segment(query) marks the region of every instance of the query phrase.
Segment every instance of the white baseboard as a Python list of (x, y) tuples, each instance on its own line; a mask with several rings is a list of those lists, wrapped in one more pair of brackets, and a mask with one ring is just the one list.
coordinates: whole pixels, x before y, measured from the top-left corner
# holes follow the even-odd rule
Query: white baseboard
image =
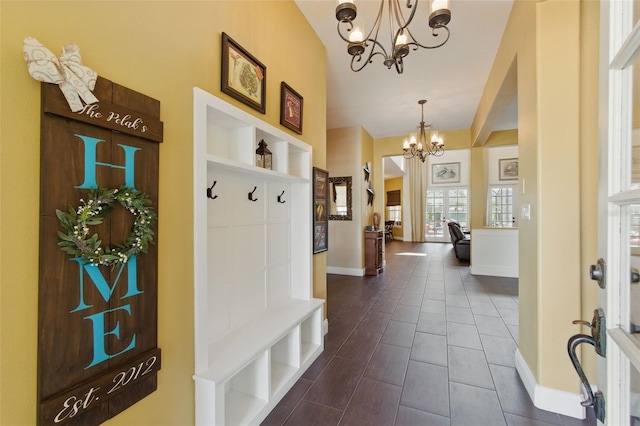
[(342, 275), (357, 276), (363, 276), (365, 275), (365, 271), (364, 269), (354, 268), (349, 268), (335, 267), (327, 266), (326, 271), (327, 273), (332, 274)]
[(327, 334), (328, 332), (328, 319), (325, 319), (322, 324), (322, 328), (323, 336)]
[(515, 351), (515, 367), (531, 399), (535, 406), (541, 409), (552, 412), (579, 419), (584, 419), (586, 416), (586, 409), (580, 404), (584, 397), (581, 395), (555, 389), (543, 387), (537, 383), (533, 374), (518, 350)]

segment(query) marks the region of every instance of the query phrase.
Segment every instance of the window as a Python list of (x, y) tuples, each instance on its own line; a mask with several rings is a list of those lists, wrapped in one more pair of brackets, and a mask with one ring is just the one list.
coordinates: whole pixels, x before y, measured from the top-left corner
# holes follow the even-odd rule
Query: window
[(402, 217), (401, 196), (401, 190), (394, 190), (392, 191), (387, 191), (386, 196), (386, 221), (392, 221), (401, 224)]
[(503, 186), (491, 186), (489, 189), (489, 221), (488, 225), (492, 227), (515, 227), (515, 219), (514, 208), (516, 204), (514, 201), (515, 195), (515, 185), (505, 185)]
[(457, 221), (463, 227), (468, 227), (468, 207), (467, 188), (462, 189), (450, 189), (448, 192), (449, 219)]
[(401, 206), (397, 205), (399, 206), (387, 206), (386, 209), (386, 213), (387, 221), (392, 221), (399, 225), (401, 224), (402, 216), (402, 210)]

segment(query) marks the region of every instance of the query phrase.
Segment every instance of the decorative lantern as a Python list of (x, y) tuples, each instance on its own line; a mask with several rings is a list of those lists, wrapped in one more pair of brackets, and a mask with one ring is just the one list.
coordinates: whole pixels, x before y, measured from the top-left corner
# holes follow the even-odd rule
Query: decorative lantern
[(266, 142), (262, 139), (259, 143), (258, 147), (256, 150), (256, 166), (267, 169), (272, 169), (272, 153), (268, 150)]

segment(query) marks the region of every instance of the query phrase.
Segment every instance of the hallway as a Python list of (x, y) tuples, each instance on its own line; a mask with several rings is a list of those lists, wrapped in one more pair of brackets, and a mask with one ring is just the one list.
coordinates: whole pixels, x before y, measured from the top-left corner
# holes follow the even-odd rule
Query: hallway
[(457, 262), (450, 244), (427, 243), (422, 244), (393, 241), (386, 244), (386, 269), (379, 277), (327, 276), (329, 333), (325, 337), (325, 351), (264, 421), (262, 425), (465, 425), (482, 426), (505, 425), (596, 425), (592, 410), (587, 411), (587, 420), (582, 421), (534, 408), (514, 368), (514, 357), (518, 336), (518, 288), (516, 279), (470, 275), (468, 266)]

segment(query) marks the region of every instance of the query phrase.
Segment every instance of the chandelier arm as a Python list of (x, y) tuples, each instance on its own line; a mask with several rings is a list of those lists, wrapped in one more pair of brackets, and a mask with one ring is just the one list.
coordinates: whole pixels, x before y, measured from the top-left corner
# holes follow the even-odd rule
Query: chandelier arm
[[(366, 36), (362, 41), (366, 47), (368, 41), (375, 42), (385, 52), (385, 56), (387, 56), (386, 52), (384, 48), (377, 40), (380, 27), (381, 23), (381, 19), (384, 8), (384, 0), (382, 0), (374, 23), (369, 32)], [(342, 40), (348, 43), (352, 43), (350, 39), (342, 34), (340, 24), (343, 23), (348, 24), (349, 28), (347, 29), (347, 33), (354, 29), (353, 21), (349, 20), (345, 21), (338, 21), (337, 31)], [(375, 34), (373, 38), (371, 37), (374, 32), (375, 29)]]
[(346, 31), (348, 35), (348, 33), (353, 30), (354, 26), (352, 22), (350, 21), (338, 21), (337, 26), (337, 32), (342, 40), (348, 43), (350, 42), (349, 38), (344, 36), (342, 31), (341, 30), (341, 24), (349, 25)]
[[(373, 62), (373, 57), (380, 54), (386, 60), (393, 59), (383, 46), (377, 39), (379, 34), (382, 9), (381, 8), (373, 28), (371, 30), (366, 39), (363, 41), (365, 49), (370, 47), (368, 55), (366, 55), (366, 59), (361, 67), (354, 67), (354, 62), (360, 62), (364, 55), (355, 55), (352, 57), (351, 66), (352, 71), (357, 72), (363, 69), (368, 64)], [(371, 37), (374, 32), (375, 29), (375, 33), (373, 38)], [(376, 51), (377, 47), (380, 51)]]
[(372, 58), (376, 55), (382, 55), (384, 58), (384, 54), (381, 52), (373, 52), (373, 49), (369, 54), (366, 59), (360, 67), (354, 67), (354, 63), (356, 63), (362, 61), (363, 57), (363, 55), (356, 55), (352, 56), (351, 66), (351, 70), (355, 72), (359, 72), (360, 71), (368, 64), (373, 62)]
[[(408, 21), (405, 20), (400, 3), (400, 0), (387, 0), (389, 9), (389, 34), (391, 41), (391, 45), (395, 55), (398, 37), (402, 34), (411, 22), (417, 8), (417, 0), (411, 12)], [(396, 60), (396, 70), (401, 74), (402, 72), (398, 70), (397, 58)], [(407, 2), (407, 7), (409, 7), (409, 0)], [(394, 30), (397, 24), (398, 29)], [(401, 65), (400, 68), (404, 69)]]
[[(379, 7), (375, 22), (366, 38), (363, 40), (365, 48), (369, 47), (370, 42), (371, 44), (371, 48), (367, 57), (361, 68), (354, 69), (353, 65), (354, 61), (352, 57), (351, 67), (352, 71), (358, 72), (364, 68), (368, 63), (372, 63), (372, 58), (376, 55), (382, 55), (385, 60), (392, 58), (381, 43), (378, 40), (379, 33), (382, 20), (382, 16), (384, 11), (384, 0), (381, 0), (380, 7)], [(361, 58), (360, 56), (355, 62), (360, 62)], [(377, 47), (382, 51), (375, 51)]]
[(402, 57), (400, 57), (396, 59), (395, 64), (396, 70), (398, 74), (402, 74), (404, 69), (404, 65)]
[[(396, 41), (399, 31), (395, 31), (394, 16), (395, 15), (395, 19), (397, 22), (397, 13), (398, 13), (396, 9), (398, 0), (386, 0), (389, 9), (388, 16), (389, 35), (391, 44), (390, 50), (393, 51), (395, 46)], [(381, 0), (381, 4), (384, 4), (385, 0)]]
[(419, 48), (429, 49), (433, 49), (438, 48), (446, 44), (450, 37), (450, 30), (445, 26), (436, 26), (432, 31), (433, 37), (438, 37), (440, 34), (436, 34), (436, 30), (441, 28), (445, 30), (447, 34), (445, 39), (440, 43), (436, 45), (430, 46), (424, 45), (418, 42), (414, 36), (413, 36), (408, 28), (406, 30), (410, 35), (413, 42), (406, 43), (407, 45), (413, 47), (413, 50), (417, 50)]
[(394, 9), (395, 18), (399, 28), (399, 30), (406, 30), (413, 20), (415, 14), (417, 9), (418, 1), (416, 1), (411, 7), (410, 0), (407, 0), (406, 8), (410, 8), (411, 10), (409, 17), (406, 21), (404, 15), (401, 11), (402, 10), (400, 5), (399, 0), (394, 0), (396, 5)]
[[(382, 46), (377, 41), (381, 24), (383, 11), (384, 11), (384, 0), (381, 0), (380, 6), (378, 10), (378, 13), (375, 20), (370, 32), (369, 33), (366, 38), (366, 40), (370, 40), (374, 41), (380, 45), (381, 48)], [(375, 29), (375, 34), (373, 38), (371, 36), (373, 35), (374, 31)]]

